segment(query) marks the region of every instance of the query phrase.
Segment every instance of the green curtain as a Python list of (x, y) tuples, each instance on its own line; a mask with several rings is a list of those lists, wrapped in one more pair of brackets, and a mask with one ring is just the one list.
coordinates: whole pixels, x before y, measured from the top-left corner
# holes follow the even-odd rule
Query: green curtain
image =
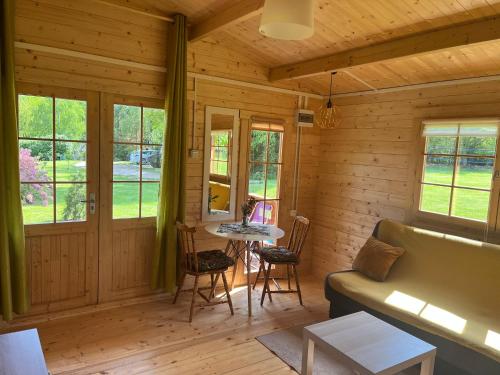
[(162, 163), (162, 174), (160, 188), (156, 240), (152, 264), (152, 288), (163, 288), (168, 292), (173, 292), (176, 286), (177, 270), (177, 244), (176, 221), (184, 221), (185, 192), (184, 191), (187, 117), (187, 24), (186, 17), (182, 15), (176, 15), (174, 24), (170, 25), (168, 32), (167, 46), (168, 50), (167, 57), (166, 98), (167, 124), (164, 136), (164, 155)]
[(0, 0), (0, 19), (1, 23), (0, 46), (0, 198), (0, 301), (1, 313), (4, 320), (11, 320), (14, 312), (23, 313), (27, 311), (28, 301), (23, 223), (20, 190), (16, 109), (14, 49), (14, 0)]

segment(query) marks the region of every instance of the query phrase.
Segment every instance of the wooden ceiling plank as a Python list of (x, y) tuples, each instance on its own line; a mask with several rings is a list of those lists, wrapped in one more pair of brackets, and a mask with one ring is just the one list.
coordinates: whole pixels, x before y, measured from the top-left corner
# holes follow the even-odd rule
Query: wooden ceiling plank
[(189, 41), (194, 42), (203, 38), (214, 32), (243, 21), (261, 14), (264, 3), (264, 0), (242, 0), (227, 8), (216, 15), (205, 20), (197, 24), (192, 26), (189, 32)]
[(93, 0), (94, 2), (106, 5), (115, 8), (119, 9), (124, 10), (138, 14), (162, 20), (168, 22), (174, 22), (173, 18), (167, 15), (156, 12), (150, 9), (132, 5), (128, 2), (121, 0)]
[(496, 40), (500, 39), (500, 16), (466, 24), (462, 24), (413, 35), (368, 46), (342, 52), (302, 62), (280, 66), (270, 69), (269, 77), (270, 81), (303, 77), (345, 68), (398, 58), (414, 56), (457, 47)]

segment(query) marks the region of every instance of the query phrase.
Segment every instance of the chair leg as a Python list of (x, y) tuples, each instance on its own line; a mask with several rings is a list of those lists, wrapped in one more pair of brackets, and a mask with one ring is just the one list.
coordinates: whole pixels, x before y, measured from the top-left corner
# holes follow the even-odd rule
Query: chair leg
[[(269, 263), (269, 266), (267, 271), (265, 270), (265, 266), (264, 268), (264, 272), (265, 276), (264, 281), (264, 285), (261, 300), (261, 305), (262, 307), (265, 298), (266, 290), (270, 289), (269, 288), (269, 279), (271, 267), (271, 263)], [(270, 301), (272, 302), (271, 297), (269, 292)]]
[(296, 265), (292, 265), (296, 282), (297, 291), (299, 299), (300, 305), (304, 306), (303, 305), (303, 304), (300, 287), (299, 279), (297, 270)]
[(225, 274), (225, 272), (223, 272), (221, 273), (224, 286), (226, 293), (227, 302), (228, 302), (230, 308), (231, 314), (232, 315), (234, 315), (233, 307), (229, 290), (227, 280)]
[(181, 281), (178, 287), (172, 303), (175, 304), (182, 289), (186, 275), (185, 273), (184, 273), (181, 278)]
[(190, 324), (192, 321), (193, 311), (194, 309), (195, 297), (197, 293), (198, 289), (198, 280), (199, 276), (197, 275), (196, 274), (195, 278), (193, 290), (192, 299), (190, 310), (189, 320)]
[(235, 280), (237, 272), (239, 256), (238, 254), (239, 252), (239, 243), (234, 243), (234, 241), (232, 247), (237, 247), (235, 248), (234, 249), (235, 253), (233, 271), (231, 283), (231, 290), (235, 289), (234, 288)]
[[(220, 274), (217, 274), (214, 281), (212, 281), (212, 284), (210, 293), (208, 298), (209, 298), (210, 301), (215, 295), (215, 291), (219, 278)], [(213, 278), (213, 273), (211, 276), (212, 280)]]
[(290, 265), (287, 264), (287, 272), (288, 286), (288, 290), (292, 289), (291, 288), (290, 272)]
[(262, 266), (262, 262), (261, 260), (258, 272), (256, 276), (254, 284), (252, 289), (255, 289), (257, 283), (260, 276), (263, 265)]
[(272, 302), (272, 296), (270, 288), (270, 280), (272, 279), (270, 275), (271, 275), (271, 271), (272, 265), (270, 262), (268, 265), (268, 275), (267, 290), (269, 299), (272, 304), (273, 300)]

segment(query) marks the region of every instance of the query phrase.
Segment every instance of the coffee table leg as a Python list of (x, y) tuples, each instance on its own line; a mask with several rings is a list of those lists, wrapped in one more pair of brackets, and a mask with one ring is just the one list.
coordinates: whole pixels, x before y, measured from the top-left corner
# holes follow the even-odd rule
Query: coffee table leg
[(434, 355), (428, 357), (422, 361), (420, 375), (432, 375), (434, 372), (434, 366), (435, 358), (435, 354), (432, 354)]
[(252, 311), (251, 292), (251, 283), (250, 279), (251, 269), (251, 263), (250, 265), (251, 259), (251, 242), (247, 240), (246, 244), (247, 262), (246, 260), (247, 266), (247, 280), (248, 300), (248, 315), (252, 317)]
[(301, 375), (312, 375), (313, 371), (314, 352), (314, 348), (315, 346), (314, 341), (310, 340), (308, 337), (304, 337), (303, 340), (302, 366), (302, 368)]

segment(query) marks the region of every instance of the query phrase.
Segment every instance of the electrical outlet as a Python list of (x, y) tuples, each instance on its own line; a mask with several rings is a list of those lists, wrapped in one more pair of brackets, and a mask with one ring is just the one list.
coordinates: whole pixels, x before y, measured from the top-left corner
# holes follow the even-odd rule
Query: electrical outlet
[(189, 156), (192, 158), (198, 158), (200, 151), (199, 149), (190, 149), (189, 152)]
[(290, 216), (293, 217), (297, 216), (297, 210), (290, 210)]

